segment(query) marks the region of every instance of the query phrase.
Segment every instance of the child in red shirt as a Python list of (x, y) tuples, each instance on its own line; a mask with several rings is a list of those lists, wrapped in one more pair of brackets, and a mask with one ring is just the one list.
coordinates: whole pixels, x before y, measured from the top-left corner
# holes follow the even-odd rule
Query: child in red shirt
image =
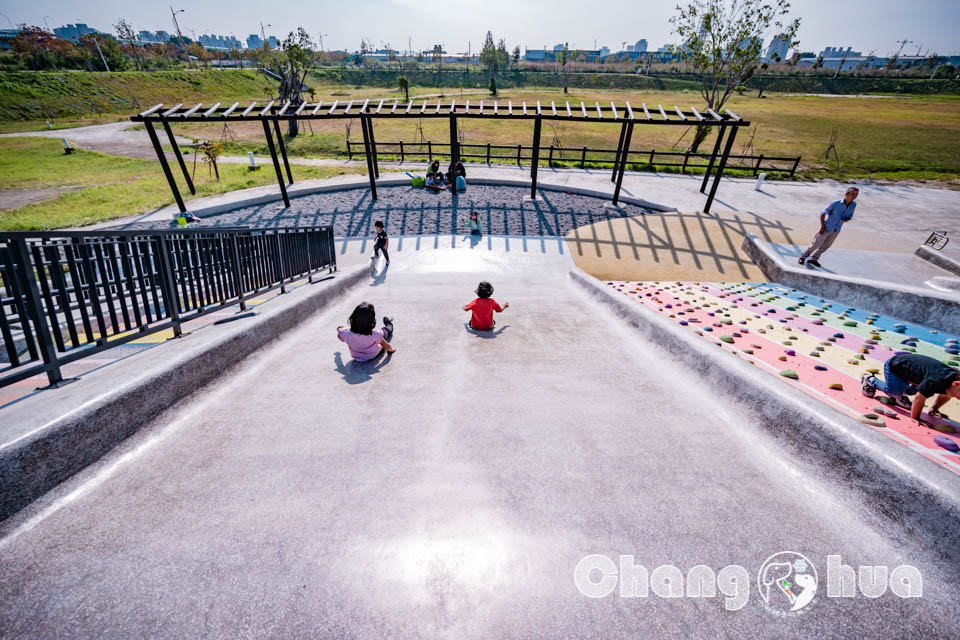
[(478, 297), (464, 306), (463, 311), (472, 311), (470, 326), (473, 330), (484, 331), (492, 329), (495, 324), (493, 317), (493, 311), (501, 312), (509, 307), (509, 303), (506, 303), (501, 307), (491, 296), (493, 292), (493, 287), (488, 281), (481, 281), (475, 291)]

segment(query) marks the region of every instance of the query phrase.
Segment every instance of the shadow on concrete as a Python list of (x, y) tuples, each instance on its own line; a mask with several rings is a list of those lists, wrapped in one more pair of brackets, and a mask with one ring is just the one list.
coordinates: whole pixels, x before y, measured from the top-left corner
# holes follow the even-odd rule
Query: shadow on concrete
[(794, 244), (791, 233), (796, 231), (779, 220), (757, 214), (734, 212), (718, 214), (705, 214), (701, 212), (649, 212), (642, 216), (632, 216), (621, 224), (609, 219), (594, 225), (574, 229), (567, 239), (572, 245), (576, 255), (583, 256), (593, 253), (598, 259), (610, 254), (617, 260), (632, 257), (635, 261), (648, 264), (671, 263), (678, 266), (689, 266), (693, 272), (705, 271), (731, 277), (749, 278), (753, 274), (754, 264), (741, 249), (743, 238), (750, 232), (771, 242)]
[(335, 352), (334, 357), (336, 371), (341, 374), (346, 382), (351, 385), (361, 384), (370, 380), (382, 368), (388, 364), (392, 358), (392, 354), (386, 354), (382, 349), (381, 352), (372, 360), (360, 362), (352, 359), (346, 363), (343, 362), (342, 355), (340, 351)]
[(371, 269), (372, 273), (371, 272), (372, 278), (370, 286), (377, 286), (381, 285), (385, 283), (387, 274), (389, 267), (389, 263), (385, 263), (382, 269), (377, 272), (375, 268)]
[(464, 325), (465, 331), (479, 338), (488, 339), (495, 339), (506, 329), (511, 325), (504, 325), (496, 329), (496, 325), (491, 330), (482, 331), (472, 328), (469, 322), (465, 322)]

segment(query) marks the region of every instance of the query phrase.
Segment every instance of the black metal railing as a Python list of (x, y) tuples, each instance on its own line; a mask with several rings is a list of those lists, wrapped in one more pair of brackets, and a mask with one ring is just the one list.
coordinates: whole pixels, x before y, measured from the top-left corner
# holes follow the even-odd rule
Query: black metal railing
[[(585, 147), (561, 147), (550, 145), (540, 147), (539, 159), (552, 167), (559, 163), (578, 165), (584, 169), (588, 163), (613, 166), (616, 162), (617, 149), (598, 149)], [(661, 151), (651, 150), (629, 150), (627, 164), (638, 164), (665, 167), (680, 167), (682, 172), (692, 169), (707, 169), (711, 153), (693, 153), (689, 151)], [(401, 161), (424, 159), (431, 163), (434, 158), (450, 157), (450, 144), (430, 141), (420, 142), (386, 142), (376, 141), (377, 157), (385, 155), (399, 157)], [(494, 161), (510, 161), (521, 165), (523, 161), (532, 161), (532, 145), (461, 144), (459, 156), (463, 159), (473, 159), (490, 163)], [(730, 154), (726, 169), (748, 171), (756, 175), (761, 171), (784, 173), (794, 177), (802, 157), (782, 157), (748, 154)], [(348, 157), (352, 160), (355, 146), (359, 148), (357, 153), (363, 154), (363, 142), (347, 141)]]
[(180, 336), (182, 323), (237, 303), (243, 310), (248, 299), (278, 288), (284, 293), (287, 284), (323, 270), (336, 270), (332, 227), (270, 229), (207, 229), (185, 230), (16, 233), (0, 231), (0, 334), (4, 343), (0, 356), (0, 387), (46, 372), (51, 386), (63, 381), (60, 366), (159, 331), (172, 330), (173, 336)]

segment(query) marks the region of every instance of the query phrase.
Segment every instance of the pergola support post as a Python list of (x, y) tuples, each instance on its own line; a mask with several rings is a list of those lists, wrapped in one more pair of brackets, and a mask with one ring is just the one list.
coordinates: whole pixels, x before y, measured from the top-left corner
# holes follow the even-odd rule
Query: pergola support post
[(292, 185), (294, 181), (292, 175), (290, 166), (286, 152), (285, 145), (279, 123), (279, 119), (273, 119), (274, 129), (276, 133), (277, 140), (289, 183)]
[(451, 115), (449, 119), (450, 129), (450, 141), (451, 165), (455, 166), (460, 159), (460, 154), (459, 143), (457, 133), (457, 116)]
[(372, 199), (375, 200), (377, 199), (375, 170), (373, 164), (371, 153), (367, 119), (366, 116), (361, 115), (360, 118), (364, 144), (364, 151), (366, 159)]
[(532, 156), (531, 169), (531, 198), (534, 199), (537, 197), (537, 175), (538, 171), (539, 155), (541, 132), (541, 117), (536, 117), (534, 124), (534, 130)]
[(624, 140), (628, 123), (626, 121), (622, 124), (618, 143), (611, 178), (611, 182), (615, 182), (618, 174), (621, 152), (621, 150)]
[(270, 124), (267, 118), (262, 118), (262, 122), (269, 149), (283, 200), (286, 208), (291, 207), (278, 157), (270, 128)]
[(704, 208), (704, 213), (709, 213), (729, 156), (735, 139), (738, 127), (734, 126), (729, 133), (727, 141), (721, 158), (717, 170), (706, 204)]
[(162, 169), (175, 198), (175, 200), (181, 213), (185, 213), (187, 210), (170, 168), (169, 164), (161, 146), (158, 137), (151, 121), (145, 119), (144, 124), (159, 159)]
[(373, 165), (374, 175), (377, 179), (380, 177), (379, 171), (378, 156), (374, 134), (373, 118), (368, 118), (367, 123), (371, 152), (371, 156)]
[(628, 157), (634, 123), (632, 121), (627, 124), (627, 127), (619, 165), (619, 169), (613, 199), (613, 204), (618, 206), (619, 197)]
[(720, 126), (716, 141), (701, 185), (700, 192), (705, 194), (707, 185), (717, 157), (726, 129), (724, 126)]
[(167, 120), (163, 118), (162, 123), (180, 167), (189, 189), (192, 195), (197, 194), (192, 180), (188, 171), (176, 140)]

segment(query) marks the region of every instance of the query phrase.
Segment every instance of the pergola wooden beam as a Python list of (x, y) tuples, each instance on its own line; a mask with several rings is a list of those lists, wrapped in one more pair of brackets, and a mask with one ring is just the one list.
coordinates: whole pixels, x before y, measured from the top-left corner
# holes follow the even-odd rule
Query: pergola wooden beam
[(704, 211), (709, 213), (738, 128), (751, 125), (729, 109), (722, 115), (709, 108), (704, 114), (692, 107), (684, 110), (673, 104), (676, 118), (671, 118), (663, 105), (656, 105), (661, 119), (653, 119), (647, 104), (641, 104), (642, 114), (636, 112), (628, 102), (619, 107), (612, 100), (607, 107), (596, 101), (589, 110), (582, 100), (579, 111), (567, 101), (558, 110), (554, 100), (546, 110), (538, 100), (535, 108), (528, 109), (525, 101), (520, 101), (516, 112), (511, 99), (504, 106), (498, 102), (473, 104), (439, 99), (435, 105), (424, 99), (418, 105), (415, 100), (402, 102), (396, 99), (384, 110), (385, 99), (374, 100), (367, 98), (357, 112), (353, 108), (355, 99), (342, 103), (336, 99), (329, 106), (320, 101), (306, 101), (293, 106), (289, 100), (278, 106), (274, 100), (261, 107), (254, 101), (242, 109), (237, 101), (227, 107), (219, 102), (201, 112), (202, 102), (190, 107), (179, 104), (167, 108), (161, 103), (131, 117), (132, 122), (144, 122), (181, 212), (186, 210), (155, 130), (157, 122), (164, 127), (191, 192), (196, 193), (168, 122), (230, 122), (261, 121), (284, 202), (289, 207), (286, 184), (293, 184), (292, 172), (280, 128), (281, 120), (311, 120), (360, 119), (364, 138), (364, 150), (370, 176), (372, 197), (376, 199), (376, 179), (380, 176), (373, 123), (374, 119), (440, 117), (449, 119), (451, 135), (451, 160), (455, 163), (459, 158), (459, 143), (457, 139), (457, 117), (534, 120), (534, 139), (531, 195), (536, 196), (536, 180), (539, 163), (539, 141), (543, 120), (575, 122), (600, 122), (620, 124), (620, 133), (611, 181), (615, 183), (614, 202), (618, 201), (624, 174), (629, 163), (629, 150), (634, 125), (691, 126), (690, 113), (698, 126), (717, 126), (719, 131), (700, 189), (705, 194), (711, 177), (715, 178)]

